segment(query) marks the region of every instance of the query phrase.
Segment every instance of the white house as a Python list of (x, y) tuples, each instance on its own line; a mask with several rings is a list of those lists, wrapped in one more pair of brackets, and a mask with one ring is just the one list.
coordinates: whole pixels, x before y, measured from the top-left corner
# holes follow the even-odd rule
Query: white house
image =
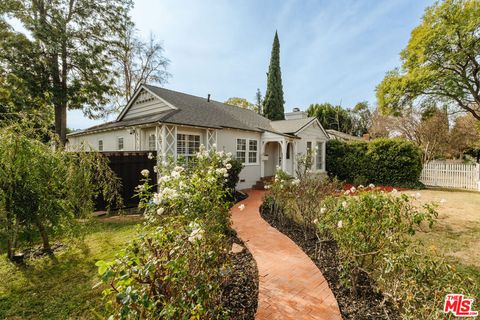
[(68, 145), (73, 146), (86, 143), (96, 150), (113, 152), (124, 151), (156, 151), (159, 156), (171, 155), (175, 158), (179, 156), (190, 157), (195, 155), (202, 143), (209, 150), (215, 143), (218, 150), (230, 152), (244, 163), (244, 168), (241, 173), (238, 188), (248, 188), (255, 184), (260, 178), (274, 175), (277, 165), (291, 174), (295, 174), (296, 156), (306, 153), (307, 149), (318, 148), (313, 166), (316, 172), (325, 172), (325, 144), (329, 137), (316, 118), (309, 117), (297, 109), (285, 115), (286, 120), (271, 121), (253, 111), (207, 99), (158, 87), (144, 84), (137, 91), (115, 121), (110, 122), (72, 133), (68, 135)]

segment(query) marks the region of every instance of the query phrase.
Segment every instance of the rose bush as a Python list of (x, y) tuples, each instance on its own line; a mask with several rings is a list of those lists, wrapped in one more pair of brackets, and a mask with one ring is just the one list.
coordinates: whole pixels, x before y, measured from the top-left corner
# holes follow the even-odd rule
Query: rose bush
[[(172, 161), (167, 161), (156, 167), (154, 173), (143, 171), (144, 183), (136, 188), (141, 199), (140, 206), (145, 212), (146, 221), (141, 234), (115, 261), (108, 262), (102, 261), (97, 262), (103, 282), (109, 285), (103, 292), (113, 319), (135, 319), (139, 318), (156, 319), (216, 319), (228, 317), (228, 311), (223, 308), (220, 302), (221, 294), (221, 285), (225, 278), (224, 270), (227, 260), (230, 204), (225, 200), (229, 191), (225, 186), (232, 169), (231, 163), (231, 155), (213, 150), (207, 151), (202, 146), (195, 159), (185, 166), (181, 166)], [(151, 185), (150, 174), (158, 174), (158, 189)]]
[[(351, 295), (362, 294), (361, 286), (372, 285), (374, 289), (383, 294), (384, 300), (391, 302), (405, 319), (437, 319), (442, 317), (443, 299), (447, 293), (459, 292), (471, 297), (478, 296), (478, 290), (472, 280), (462, 276), (447, 262), (446, 258), (429, 248), (425, 248), (422, 243), (411, 236), (420, 229), (427, 229), (434, 223), (437, 215), (434, 204), (419, 205), (416, 201), (420, 194), (409, 196), (396, 192), (386, 193), (372, 186), (355, 188), (345, 191), (339, 189), (337, 182), (312, 182), (307, 176), (294, 183), (292, 178), (283, 179), (281, 172), (268, 188), (263, 210), (271, 210), (275, 219), (288, 223), (300, 224), (317, 249), (322, 251), (322, 243), (334, 241), (339, 265), (338, 273), (343, 284), (351, 289)], [(309, 185), (312, 190), (304, 190)]]

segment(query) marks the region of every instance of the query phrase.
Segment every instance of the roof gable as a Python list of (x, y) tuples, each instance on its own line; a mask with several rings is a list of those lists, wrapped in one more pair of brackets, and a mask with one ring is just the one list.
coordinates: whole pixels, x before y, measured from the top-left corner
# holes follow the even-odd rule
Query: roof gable
[(272, 121), (271, 124), (273, 128), (277, 131), (284, 133), (297, 135), (308, 128), (313, 126), (319, 128), (327, 139), (328, 135), (321, 124), (316, 117), (309, 117), (307, 118), (296, 119), (286, 120)]
[(157, 115), (160, 113), (177, 109), (177, 108), (156, 94), (146, 86), (141, 85), (134, 94), (130, 100), (127, 105), (122, 111), (118, 117), (117, 121), (125, 120), (129, 120), (137, 118), (144, 117), (151, 115)]

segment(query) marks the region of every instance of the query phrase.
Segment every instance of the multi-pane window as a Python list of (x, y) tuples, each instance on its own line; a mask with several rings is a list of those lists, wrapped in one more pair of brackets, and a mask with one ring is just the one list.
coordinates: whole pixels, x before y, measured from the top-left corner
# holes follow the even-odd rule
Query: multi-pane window
[(148, 140), (149, 151), (150, 150), (156, 150), (156, 138), (155, 134), (150, 134)]
[(257, 140), (249, 140), (249, 145), (248, 162), (251, 163), (257, 163), (257, 148), (258, 148), (257, 144)]
[(103, 151), (103, 140), (98, 140), (98, 151)]
[(196, 153), (199, 151), (200, 147), (200, 135), (177, 134), (177, 155), (185, 157), (187, 159), (196, 156)]
[(325, 169), (323, 167), (324, 158), (323, 160), (323, 142), (317, 142), (316, 147), (316, 168), (317, 170), (321, 170)]
[(237, 139), (236, 156), (237, 159), (243, 163), (256, 164), (258, 161), (258, 141), (256, 140), (242, 139)]
[(123, 150), (124, 148), (124, 139), (123, 137), (119, 137), (117, 140), (117, 149), (119, 150)]
[(246, 161), (246, 139), (237, 139), (237, 148), (236, 157), (241, 163), (245, 163)]

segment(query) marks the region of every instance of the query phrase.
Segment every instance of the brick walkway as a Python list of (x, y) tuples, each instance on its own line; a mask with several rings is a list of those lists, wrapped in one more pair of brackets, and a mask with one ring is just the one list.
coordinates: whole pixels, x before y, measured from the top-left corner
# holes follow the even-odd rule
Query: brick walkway
[[(305, 253), (291, 240), (271, 226), (261, 218), (259, 211), (264, 191), (254, 190), (246, 190), (250, 197), (231, 208), (233, 227), (237, 232), (239, 236), (246, 244), (256, 261), (259, 273), (259, 302), (255, 320), (286, 319), (342, 319), (336, 300), (321, 272)], [(245, 208), (242, 212), (237, 208), (240, 204), (244, 204)]]

